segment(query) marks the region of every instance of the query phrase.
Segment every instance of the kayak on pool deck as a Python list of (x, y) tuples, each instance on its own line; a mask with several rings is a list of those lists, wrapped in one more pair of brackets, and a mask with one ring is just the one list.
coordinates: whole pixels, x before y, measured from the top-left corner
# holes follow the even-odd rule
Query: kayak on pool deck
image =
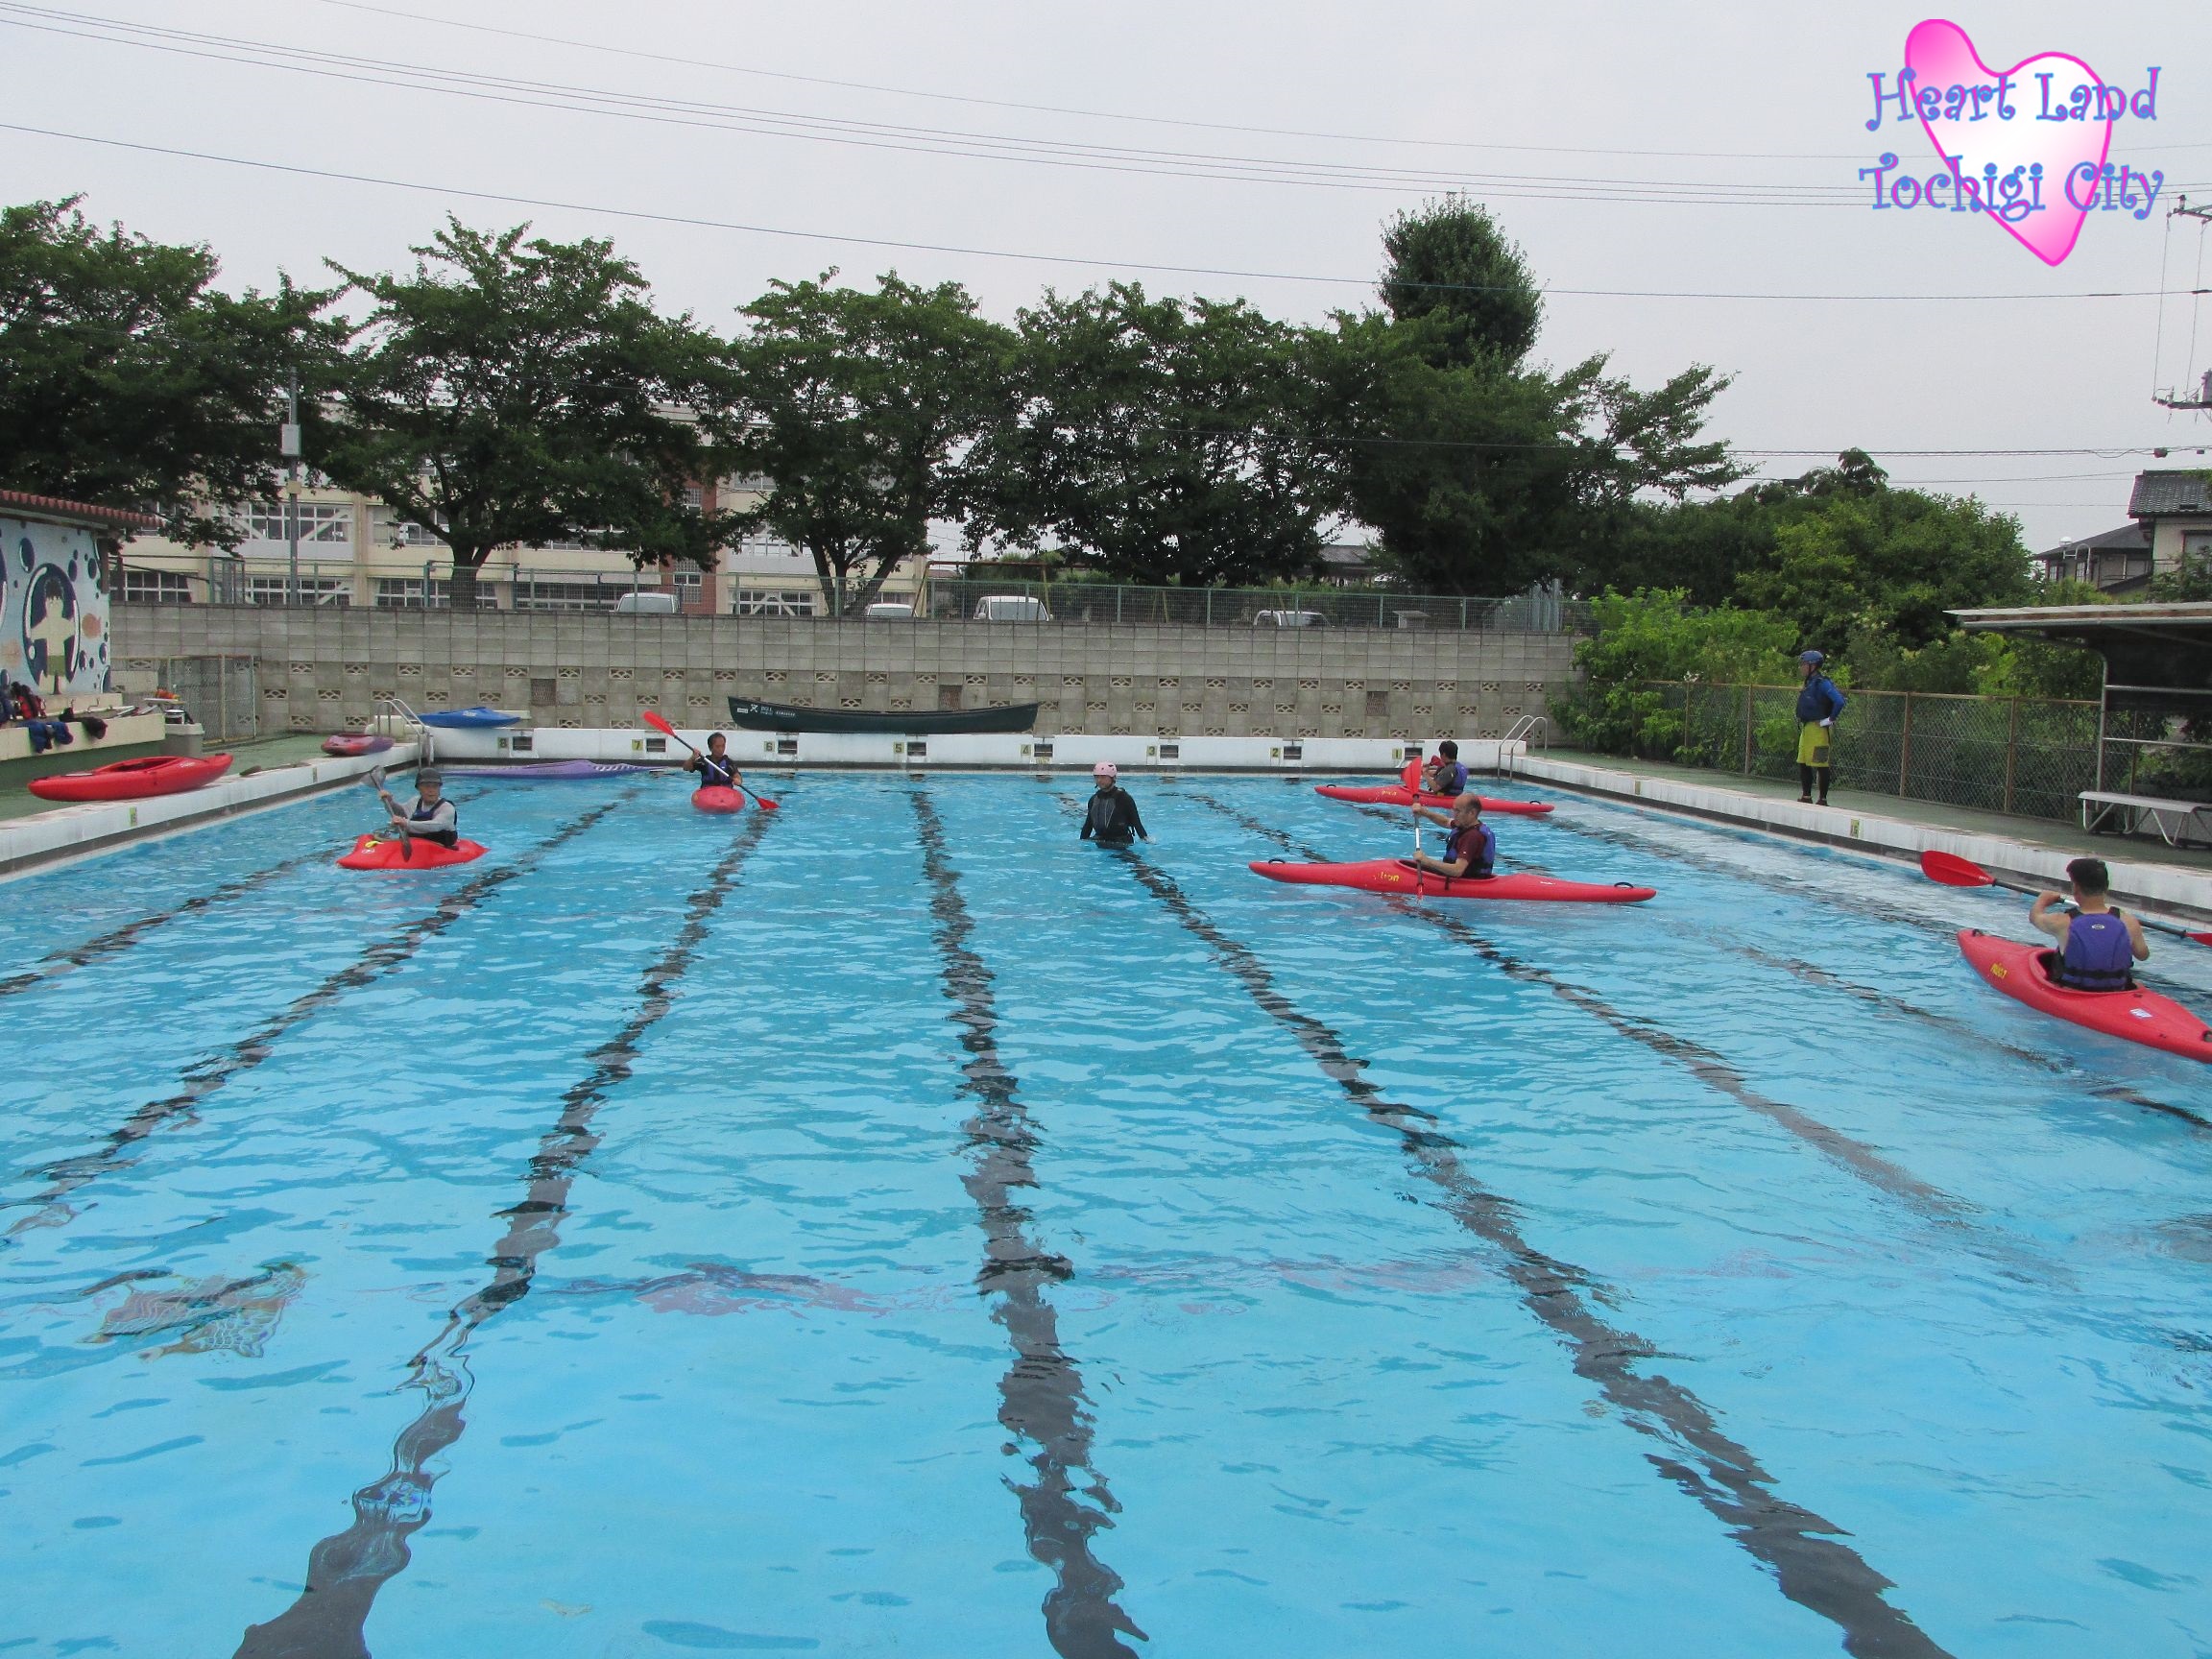
[(483, 856), (487, 848), (466, 838), (450, 849), (425, 838), (414, 838), (411, 847), (399, 837), (381, 839), (366, 832), (359, 836), (352, 851), (336, 861), (339, 867), (351, 870), (421, 871), (467, 863)]
[(732, 813), (742, 809), (746, 804), (745, 796), (738, 790), (719, 785), (708, 785), (695, 790), (690, 798), (693, 806), (702, 811), (715, 813)]
[(335, 757), (348, 757), (385, 752), (394, 746), (394, 739), (387, 735), (365, 733), (338, 733), (325, 738), (322, 745), (323, 752)]
[(88, 771), (60, 774), (30, 780), (29, 792), (41, 799), (71, 803), (136, 800), (192, 790), (221, 776), (232, 762), (228, 754), (191, 757), (162, 756), (121, 761)]
[(2054, 982), (2048, 968), (2055, 953), (2046, 946), (2009, 940), (1974, 930), (1961, 930), (1957, 937), (1961, 952), (1982, 977), (1997, 990), (2036, 1010), (2096, 1031), (2198, 1060), (2212, 1062), (2212, 1028), (2174, 999), (2139, 987), (2118, 992), (2080, 992)]
[[(1457, 798), (1446, 795), (1417, 794), (1403, 785), (1352, 786), (1348, 785), (1318, 785), (1315, 792), (1327, 798), (1353, 803), (1396, 805), (1423, 805), (1438, 808), (1451, 808)], [(1483, 811), (1488, 814), (1537, 815), (1549, 814), (1554, 809), (1551, 803), (1528, 802), (1480, 796)]]
[(1655, 889), (1624, 883), (1607, 884), (1580, 882), (1524, 873), (1501, 875), (1484, 878), (1450, 878), (1416, 870), (1407, 859), (1382, 858), (1347, 863), (1295, 863), (1279, 860), (1253, 861), (1247, 866), (1255, 873), (1285, 883), (1346, 887), (1363, 891), (1409, 896), (1477, 900), (1611, 903), (1640, 902), (1655, 897)]

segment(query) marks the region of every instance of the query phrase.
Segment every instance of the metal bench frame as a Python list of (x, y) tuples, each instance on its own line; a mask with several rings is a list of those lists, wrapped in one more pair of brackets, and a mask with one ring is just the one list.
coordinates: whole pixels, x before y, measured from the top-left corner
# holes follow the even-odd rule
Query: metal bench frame
[(2116, 815), (2123, 820), (2119, 832), (2125, 834), (2138, 832), (2145, 818), (2149, 818), (2167, 846), (2179, 847), (2194, 826), (2199, 838), (2212, 842), (2212, 805), (2167, 800), (2092, 790), (2080, 793), (2083, 831), (2095, 834), (2105, 828)]

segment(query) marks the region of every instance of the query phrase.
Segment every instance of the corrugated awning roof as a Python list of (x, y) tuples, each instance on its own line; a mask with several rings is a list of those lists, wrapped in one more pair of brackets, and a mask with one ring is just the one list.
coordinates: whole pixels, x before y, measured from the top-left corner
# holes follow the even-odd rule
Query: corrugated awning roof
[(1949, 612), (1967, 631), (2035, 636), (2097, 650), (2106, 661), (2108, 681), (2113, 686), (2160, 687), (2190, 692), (2212, 690), (2212, 601), (1959, 610)]

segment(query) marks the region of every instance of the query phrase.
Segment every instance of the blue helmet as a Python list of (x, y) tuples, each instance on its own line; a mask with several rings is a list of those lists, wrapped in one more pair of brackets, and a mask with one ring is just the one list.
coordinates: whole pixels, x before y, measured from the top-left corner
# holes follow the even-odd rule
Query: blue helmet
[(1824, 654), (1817, 650), (1807, 650), (1801, 654), (1799, 660), (1801, 663), (1817, 666), (1824, 662)]

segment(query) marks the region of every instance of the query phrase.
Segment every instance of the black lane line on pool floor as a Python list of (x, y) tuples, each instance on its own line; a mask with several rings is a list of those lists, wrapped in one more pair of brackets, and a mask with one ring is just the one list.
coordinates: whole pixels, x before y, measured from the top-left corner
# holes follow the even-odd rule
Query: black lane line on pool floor
[(1028, 1460), (1034, 1480), (1009, 1484), (1018, 1496), (1029, 1552), (1055, 1575), (1043, 1605), (1047, 1640), (1063, 1659), (1135, 1654), (1118, 1637), (1150, 1640), (1115, 1599), (1124, 1581), (1094, 1554), (1093, 1539), (1119, 1509), (1094, 1460), (1094, 1438), (1080, 1369), (1060, 1344), (1049, 1286), (1072, 1274), (1070, 1262), (1044, 1250), (1029, 1235), (1029, 1212), (1013, 1194), (1038, 1185), (1031, 1157), (1040, 1136), (995, 1040), (998, 1022), (991, 971), (968, 945), (974, 926), (947, 854), (943, 826), (925, 789), (910, 792), (928, 882), (945, 991), (967, 1055), (960, 1085), (976, 1106), (963, 1129), (973, 1161), (963, 1179), (985, 1240), (985, 1262), (975, 1281), (1015, 1350), (1000, 1384), (999, 1421), (1009, 1433), (1037, 1449)]
[(396, 1436), (391, 1468), (382, 1479), (352, 1493), (353, 1525), (312, 1547), (303, 1589), (292, 1606), (266, 1623), (248, 1626), (235, 1659), (368, 1659), (364, 1628), (380, 1588), (409, 1565), (408, 1537), (432, 1519), (431, 1491), (441, 1472), (429, 1464), (459, 1440), (467, 1424), (462, 1412), (474, 1383), (465, 1348), (476, 1330), (530, 1294), (539, 1259), (557, 1245), (577, 1168), (601, 1143), (591, 1122), (611, 1093), (628, 1080), (645, 1036), (674, 1006), (676, 985), (688, 971), (719, 910), (771, 819), (756, 809), (705, 883), (687, 902), (684, 922), (670, 946), (641, 974), (637, 1010), (619, 1031), (589, 1055), (591, 1070), (563, 1094), (560, 1118), (541, 1139), (520, 1201), (495, 1214), (508, 1222), (489, 1260), (492, 1277), (450, 1310), (445, 1328), (409, 1361), (406, 1386), (423, 1392), (425, 1408)]
[(204, 911), (252, 892), (288, 874), (329, 858), (328, 851), (320, 848), (230, 881), (182, 902), (172, 909), (149, 914), (72, 948), (48, 953), (34, 967), (0, 978), (0, 998), (15, 995), (100, 960), (121, 953), (168, 923)]
[(7, 1230), (8, 1239), (34, 1228), (64, 1226), (77, 1213), (65, 1203), (69, 1194), (101, 1175), (129, 1166), (128, 1150), (170, 1121), (193, 1114), (199, 1104), (239, 1075), (268, 1060), (284, 1035), (350, 991), (362, 988), (405, 963), (424, 944), (444, 932), (505, 884), (524, 875), (557, 848), (586, 831), (636, 794), (635, 789), (586, 812), (510, 863), (481, 874), (450, 892), (433, 910), (373, 946), (349, 966), (333, 973), (243, 1040), (187, 1069), (181, 1091), (139, 1107), (93, 1151), (29, 1172), (49, 1182), (47, 1189), (32, 1198), (0, 1202), (0, 1209), (37, 1206)]
[(1863, 1659), (1949, 1659), (1948, 1653), (1885, 1597), (1895, 1586), (1840, 1539), (1849, 1535), (1834, 1523), (1775, 1494), (1773, 1478), (1751, 1452), (1722, 1432), (1717, 1416), (1693, 1391), (1665, 1378), (1639, 1373), (1632, 1362), (1656, 1356), (1650, 1343), (1604, 1319), (1596, 1309), (1624, 1301), (1618, 1291), (1577, 1267), (1544, 1255), (1521, 1237), (1515, 1204), (1479, 1183), (1460, 1161), (1460, 1145), (1435, 1127), (1434, 1115), (1387, 1099), (1333, 1028), (1298, 1008), (1276, 987), (1271, 974), (1251, 950), (1224, 933), (1165, 873), (1133, 849), (1117, 851), (1140, 884), (1205, 946), (1260, 1008), (1286, 1028), (1319, 1068), (1372, 1122), (1397, 1136), (1410, 1170), (1445, 1194), (1438, 1207), (1497, 1252), (1526, 1309), (1569, 1348), (1576, 1374), (1595, 1384), (1635, 1431), (1661, 1442), (1665, 1451), (1645, 1455), (1662, 1475), (1721, 1521), (1743, 1550), (1771, 1569), (1785, 1598), (1829, 1620), (1842, 1631), (1844, 1650)]
[[(1764, 1095), (1724, 1057), (1699, 1044), (1624, 1015), (1596, 993), (1507, 952), (1454, 916), (1431, 904), (1408, 901), (1400, 905), (1470, 948), (1513, 979), (1538, 985), (1628, 1039), (1684, 1067), (1699, 1081), (1795, 1136), (1849, 1173), (1929, 1218), (1945, 1221), (1960, 1220), (1973, 1207), (1905, 1170), (1869, 1145), (1823, 1122), (1799, 1108)], [(1307, 860), (1325, 861), (1323, 854), (1200, 791), (1184, 791), (1188, 798)]]

